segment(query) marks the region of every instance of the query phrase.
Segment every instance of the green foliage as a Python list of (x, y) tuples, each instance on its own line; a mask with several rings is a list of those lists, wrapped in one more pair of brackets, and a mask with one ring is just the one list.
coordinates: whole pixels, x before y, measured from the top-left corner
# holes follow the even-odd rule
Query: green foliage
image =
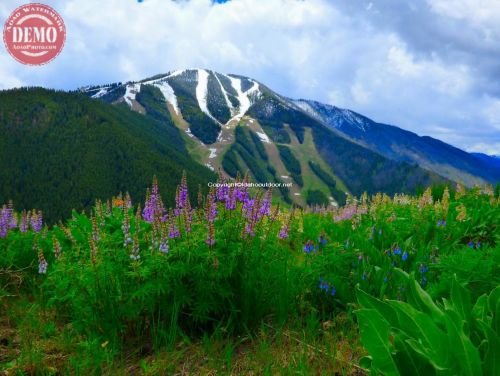
[(356, 312), (361, 330), (361, 339), (370, 354), (372, 371), (388, 375), (409, 374), (424, 375), (445, 374), (478, 375), (497, 375), (500, 371), (500, 346), (499, 328), (494, 324), (500, 313), (500, 287), (496, 287), (493, 291), (480, 297), (473, 307), (469, 291), (458, 282), (457, 278), (452, 279), (452, 286), (449, 300), (444, 299), (441, 304), (434, 303), (431, 298), (420, 286), (412, 275), (408, 280), (408, 303), (392, 300), (383, 301), (372, 297), (358, 289), (357, 299), (362, 308)]
[[(106, 199), (121, 192), (129, 191), (135, 201), (144, 198), (145, 190), (153, 175), (157, 174), (164, 196), (173, 202), (176, 186), (184, 170), (188, 172), (189, 181), (195, 186), (201, 184), (206, 188), (206, 182), (214, 179), (214, 174), (190, 158), (178, 129), (149, 119), (122, 106), (113, 106), (87, 98), (84, 94), (58, 92), (41, 89), (19, 89), (0, 92), (0, 202), (14, 201), (19, 209), (29, 209), (35, 207), (42, 210), (46, 219), (51, 223), (69, 216), (72, 209), (80, 210), (90, 208), (97, 199)], [(148, 109), (161, 108), (161, 103), (151, 101), (150, 88), (146, 90), (142, 98)]]
[[(169, 80), (169, 82), (176, 94), (179, 107), (183, 117), (190, 125), (191, 132), (205, 144), (212, 144), (216, 141), (221, 129), (220, 125), (215, 121), (200, 110), (196, 96), (196, 88), (194, 79), (183, 80), (183, 77), (174, 77)], [(197, 73), (189, 71), (184, 73), (183, 75), (193, 75)]]
[(329, 201), (328, 198), (322, 191), (318, 190), (308, 190), (306, 194), (306, 201), (307, 205), (313, 206), (316, 205), (328, 205)]
[(301, 186), (303, 185), (303, 180), (301, 174), (302, 173), (301, 166), (299, 161), (293, 154), (290, 148), (284, 145), (278, 145), (277, 145), (281, 159), (285, 166), (296, 183)]
[(166, 125), (166, 126), (175, 127), (174, 123), (168, 110), (167, 104), (162, 93), (159, 88), (151, 85), (142, 85), (140, 92), (136, 94), (136, 101), (143, 106), (146, 111), (147, 115), (153, 119), (158, 121)]
[[(433, 201), (430, 188), (420, 197), (376, 195), (348, 201), (347, 206), (337, 209), (291, 210), (273, 207), (254, 224), (253, 236), (247, 231), (251, 219), (241, 200), (233, 210), (218, 201), (215, 222), (208, 223), (207, 199), (201, 207), (149, 223), (143, 220), (135, 208), (124, 209), (119, 199), (110, 211), (98, 203), (90, 216), (75, 212), (67, 222), (39, 231), (11, 228), (0, 242), (0, 304), (12, 322), (17, 316), (27, 318), (17, 326), (25, 338), (43, 338), (63, 333), (77, 343), (81, 367), (96, 373), (106, 373), (101, 365), (125, 352), (142, 357), (161, 350), (178, 348), (223, 333), (229, 341), (262, 332), (262, 327), (280, 327), (285, 322), (297, 327), (309, 345), (322, 335), (330, 339), (321, 328), (330, 325), (335, 318), (348, 316), (356, 304), (359, 328), (340, 325), (333, 330), (340, 336), (357, 339), (358, 331), (369, 357), (360, 360), (357, 354), (349, 359), (377, 374), (474, 374), (498, 375), (500, 312), (500, 235), (498, 231), (499, 199), (478, 189), (465, 192), (458, 190), (452, 199), (445, 190), (438, 201)], [(43, 354), (32, 340), (18, 360), (38, 370), (44, 369)], [(24, 314), (17, 314), (9, 307), (19, 297), (25, 298)], [(48, 261), (47, 274), (38, 274), (40, 259)], [(159, 242), (168, 239), (168, 252), (160, 251)], [(181, 233), (168, 238), (174, 225)], [(212, 247), (206, 244), (210, 235), (216, 241)], [(123, 234), (126, 223), (130, 225), (128, 235)]]
[(208, 109), (213, 116), (220, 122), (224, 124), (228, 122), (231, 118), (231, 114), (228, 106), (225, 99), (222, 91), (221, 86), (218, 81), (212, 73), (208, 77), (207, 105)]
[(311, 169), (328, 187), (332, 195), (339, 205), (344, 205), (346, 201), (346, 194), (340, 190), (336, 187), (336, 182), (332, 176), (327, 172), (321, 168), (321, 166), (313, 161), (309, 161), (309, 165)]

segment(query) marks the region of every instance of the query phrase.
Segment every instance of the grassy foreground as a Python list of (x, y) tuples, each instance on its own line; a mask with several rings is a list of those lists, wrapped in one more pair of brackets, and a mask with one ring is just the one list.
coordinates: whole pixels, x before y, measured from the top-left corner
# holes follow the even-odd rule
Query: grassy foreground
[(0, 374), (145, 374), (355, 374), (454, 375), (499, 375), (500, 343), (500, 200), (491, 188), (469, 190), (429, 189), (419, 197), (379, 195), (350, 200), (340, 209), (285, 210), (271, 204), (272, 192), (258, 192), (254, 195), (239, 187), (218, 187), (191, 205), (185, 179), (177, 190), (175, 209), (165, 209), (155, 181), (144, 205), (133, 205), (127, 195), (105, 203), (97, 202), (91, 214), (74, 213), (71, 219), (50, 228), (44, 226), (41, 212), (16, 213), (11, 204), (0, 209)]

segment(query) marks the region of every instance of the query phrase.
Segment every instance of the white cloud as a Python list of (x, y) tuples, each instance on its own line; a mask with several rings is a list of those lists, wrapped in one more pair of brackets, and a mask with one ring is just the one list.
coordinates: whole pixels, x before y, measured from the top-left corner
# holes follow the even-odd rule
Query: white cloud
[[(132, 0), (44, 0), (63, 16), (68, 29), (67, 41), (63, 52), (52, 64), (37, 68), (23, 66), (12, 60), (2, 48), (0, 55), (0, 88), (33, 85), (70, 89), (89, 84), (134, 80), (179, 68), (202, 67), (219, 71), (246, 75), (257, 79), (284, 95), (314, 99), (349, 108), (380, 121), (398, 125), (421, 134), (435, 135), (464, 148), (474, 144), (500, 142), (498, 112), (493, 96), (487, 96), (478, 89), (477, 67), (459, 59), (449, 62), (434, 54), (418, 54), (397, 28), (375, 26), (365, 18), (383, 14), (383, 2), (363, 2), (363, 12), (349, 12), (341, 7), (342, 2), (329, 0), (233, 0), (222, 5), (213, 6), (211, 0), (146, 0), (140, 4)], [(494, 38), (499, 27), (491, 20), (497, 19), (498, 1), (487, 1), (476, 9), (471, 5), (481, 0), (432, 0), (432, 11), (443, 20), (462, 18), (484, 34)], [(4, 18), (20, 4), (19, 0), (4, 0), (0, 5), (0, 16)], [(421, 8), (417, 0), (408, 17), (416, 17)], [(453, 128), (456, 132), (442, 132)]]

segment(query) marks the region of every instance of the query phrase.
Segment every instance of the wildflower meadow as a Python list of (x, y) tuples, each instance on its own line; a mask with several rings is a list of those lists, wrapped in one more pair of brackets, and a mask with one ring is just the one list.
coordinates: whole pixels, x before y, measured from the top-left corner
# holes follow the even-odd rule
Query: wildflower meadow
[(177, 189), (174, 209), (165, 207), (156, 178), (147, 193), (145, 202), (134, 202), (124, 193), (105, 202), (97, 201), (91, 212), (74, 212), (69, 220), (48, 226), (39, 210), (16, 212), (15, 203), (6, 203), (0, 210), (0, 373), (10, 374), (289, 374), (500, 375), (500, 198), (493, 188), (434, 187), (415, 196), (378, 194), (373, 196), (348, 197), (344, 207), (292, 207), (273, 202), (272, 190), (248, 190), (238, 186), (220, 184), (206, 195), (189, 190), (185, 174)]

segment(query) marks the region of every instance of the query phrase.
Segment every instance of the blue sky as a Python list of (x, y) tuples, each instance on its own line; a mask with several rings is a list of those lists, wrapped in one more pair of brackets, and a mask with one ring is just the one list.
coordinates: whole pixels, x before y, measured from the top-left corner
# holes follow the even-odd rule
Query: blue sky
[[(63, 17), (67, 25), (68, 35), (64, 51), (53, 63), (42, 67), (28, 67), (15, 62), (1, 46), (0, 53), (0, 89), (26, 85), (36, 85), (66, 89), (73, 89), (89, 84), (134, 80), (180, 68), (206, 68), (228, 73), (237, 73), (255, 78), (282, 94), (292, 97), (314, 99), (354, 110), (381, 122), (394, 124), (422, 135), (430, 135), (467, 150), (500, 155), (500, 21), (500, 2), (496, 0), (418, 0), (406, 1), (384, 0), (233, 0), (216, 4), (210, 0), (107, 0), (40, 0), (56, 9)], [(0, 4), (0, 22), (4, 21), (13, 9), (28, 1), (4, 0)]]

